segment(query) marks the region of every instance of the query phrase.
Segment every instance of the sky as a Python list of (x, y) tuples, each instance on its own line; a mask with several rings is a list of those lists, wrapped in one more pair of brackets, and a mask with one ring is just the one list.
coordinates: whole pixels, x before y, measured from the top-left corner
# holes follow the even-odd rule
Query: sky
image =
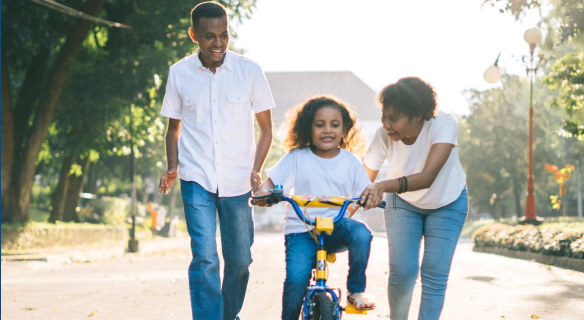
[(233, 45), (247, 57), (261, 65), (265, 72), (332, 71), (351, 71), (375, 91), (406, 76), (417, 76), (432, 84), (437, 90), (439, 109), (458, 115), (470, 113), (468, 103), (462, 92), (468, 89), (482, 90), (502, 85), (500, 83), (490, 84), (484, 80), (483, 73), (492, 64), (500, 53), (499, 67), (506, 73), (525, 75), (525, 67), (521, 61), (521, 56), (529, 54), (529, 46), (523, 39), (525, 31), (536, 26), (539, 19), (539, 12), (533, 12), (518, 21), (509, 13), (503, 13), (489, 5), (481, 6), (483, 0), (361, 0), (357, 1), (335, 0), (257, 0), (255, 9), (250, 20), (231, 24), (239, 38), (233, 40)]

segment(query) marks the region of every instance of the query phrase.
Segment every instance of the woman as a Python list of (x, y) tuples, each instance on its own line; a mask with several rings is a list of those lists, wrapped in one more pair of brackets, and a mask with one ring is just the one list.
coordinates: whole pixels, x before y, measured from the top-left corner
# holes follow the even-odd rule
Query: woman
[(459, 161), (456, 136), (457, 126), (452, 116), (436, 110), (436, 93), (430, 85), (418, 78), (403, 78), (385, 87), (378, 95), (378, 100), (382, 107), (382, 126), (376, 132), (364, 160), (365, 168), (373, 182), (385, 160), (389, 163), (391, 172), (388, 180), (376, 182), (365, 189), (361, 196), (366, 200), (365, 209), (372, 208), (381, 202), (385, 192), (387, 205), (384, 213), (390, 254), (390, 269), (388, 294), (392, 320), (407, 320), (414, 286), (420, 270), (419, 258), (420, 244), (424, 239), (424, 251), (421, 267), (422, 297), (418, 319), (439, 319), (443, 306), (447, 281), (455, 248), (468, 211), (468, 199), (466, 189), (466, 178)]

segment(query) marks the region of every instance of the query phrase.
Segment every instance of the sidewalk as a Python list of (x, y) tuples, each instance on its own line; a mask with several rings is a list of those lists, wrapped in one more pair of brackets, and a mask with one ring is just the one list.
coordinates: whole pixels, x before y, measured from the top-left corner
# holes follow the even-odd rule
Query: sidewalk
[[(140, 241), (140, 254), (123, 254), (124, 244), (114, 253), (123, 256), (101, 260), (105, 255), (86, 255), (72, 263), (57, 264), (35, 261), (19, 262), (2, 260), (2, 320), (57, 320), (86, 318), (115, 320), (139, 319), (143, 320), (176, 319), (191, 319), (187, 271), (191, 257), (188, 238), (157, 238), (152, 241)], [(514, 259), (491, 254), (472, 252), (472, 243), (459, 243), (454, 259), (441, 320), (498, 319), (584, 320), (584, 273), (544, 265), (530, 261)], [(264, 320), (279, 319), (281, 312), (282, 285), (285, 274), (284, 239), (281, 233), (267, 233), (257, 232), (252, 250), (253, 260), (246, 299), (240, 315), (243, 320)], [(387, 300), (388, 255), (386, 237), (374, 237), (367, 275), (367, 292), (376, 296), (377, 307), (366, 316), (344, 315), (345, 320), (387, 319), (389, 312)], [(346, 292), (347, 254), (340, 254), (337, 261), (330, 266), (329, 284)], [(421, 286), (418, 280), (415, 287), (410, 312), (410, 319), (416, 319), (420, 301)], [(55, 255), (45, 255), (46, 261), (56, 261)], [(67, 257), (75, 257), (72, 252)]]
[[(1, 258), (2, 261), (33, 261), (46, 262), (52, 264), (59, 264), (75, 262), (103, 261), (109, 259), (122, 257), (128, 253), (128, 243), (124, 241), (114, 243), (88, 246), (68, 247), (64, 247), (51, 250), (44, 250), (36, 252), (20, 252), (2, 253)], [(147, 254), (172, 250), (177, 249), (190, 248), (190, 237), (180, 234), (179, 236), (171, 238), (160, 237), (156, 237), (149, 239), (139, 239), (139, 254)]]

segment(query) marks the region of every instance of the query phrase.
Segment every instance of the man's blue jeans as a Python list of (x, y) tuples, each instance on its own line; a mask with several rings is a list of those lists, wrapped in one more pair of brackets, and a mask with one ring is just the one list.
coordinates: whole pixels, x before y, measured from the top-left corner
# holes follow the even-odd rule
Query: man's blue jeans
[(447, 282), (455, 249), (468, 212), (468, 200), (466, 187), (458, 199), (450, 204), (440, 208), (431, 210), (420, 209), (404, 201), (393, 193), (386, 195), (385, 220), (389, 246), (390, 268), (388, 291), (390, 310), (392, 320), (407, 320), (413, 291), (420, 270), (419, 256), (422, 237), (424, 241), (424, 252), (421, 267), (422, 296), (418, 319), (429, 320), (439, 319), (443, 306)]
[[(193, 258), (188, 270), (190, 294), (193, 319), (200, 320), (231, 320), (238, 319), (237, 315), (242, 307), (249, 277), (249, 266), (252, 261), (250, 249), (254, 239), (254, 233), (252, 211), (247, 202), (252, 192), (236, 197), (218, 197), (216, 193), (210, 193), (195, 182), (181, 180), (181, 191), (184, 204), (187, 227), (191, 240), (191, 249)], [(225, 263), (222, 288), (219, 274), (220, 266), (216, 242), (217, 214), (219, 218), (223, 258)]]
[[(284, 284), (282, 315), (283, 320), (298, 320), (302, 306), (302, 302), (311, 278), (311, 272), (316, 263), (316, 252), (317, 244), (307, 231), (303, 233), (293, 233), (285, 235), (286, 259), (286, 278)], [(369, 258), (372, 236), (370, 231), (364, 223), (350, 218), (342, 218), (335, 226), (333, 233), (325, 236), (325, 246), (330, 254), (349, 250), (349, 272), (347, 280), (347, 291), (354, 293), (364, 292), (366, 284), (366, 270)]]

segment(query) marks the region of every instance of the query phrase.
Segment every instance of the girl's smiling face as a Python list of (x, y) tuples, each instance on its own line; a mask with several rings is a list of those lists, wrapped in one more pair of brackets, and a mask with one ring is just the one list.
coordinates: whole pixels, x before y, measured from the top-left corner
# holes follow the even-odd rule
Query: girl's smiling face
[(413, 144), (416, 140), (423, 126), (424, 121), (419, 117), (415, 117), (411, 118), (402, 113), (396, 113), (393, 107), (383, 107), (382, 122), (384, 128), (387, 132), (389, 137), (394, 141), (402, 140), (403, 144), (409, 145)]
[(324, 106), (317, 110), (312, 123), (312, 140), (313, 144), (311, 147), (312, 152), (321, 158), (332, 158), (338, 155), (339, 151), (338, 147), (344, 134), (343, 129), (343, 121), (341, 112), (332, 106)]

